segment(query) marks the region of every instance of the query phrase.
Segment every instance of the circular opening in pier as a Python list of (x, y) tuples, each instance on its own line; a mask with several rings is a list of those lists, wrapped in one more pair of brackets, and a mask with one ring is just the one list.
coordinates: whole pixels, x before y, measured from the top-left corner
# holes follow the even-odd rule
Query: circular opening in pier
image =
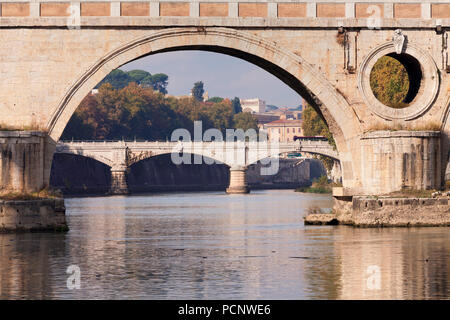
[(418, 60), (412, 56), (404, 53), (400, 54), (395, 53), (391, 53), (380, 58), (374, 65), (370, 73), (370, 86), (374, 95), (380, 102), (389, 107), (399, 109), (408, 107), (414, 100), (418, 94), (421, 86), (422, 78), (422, 69)]

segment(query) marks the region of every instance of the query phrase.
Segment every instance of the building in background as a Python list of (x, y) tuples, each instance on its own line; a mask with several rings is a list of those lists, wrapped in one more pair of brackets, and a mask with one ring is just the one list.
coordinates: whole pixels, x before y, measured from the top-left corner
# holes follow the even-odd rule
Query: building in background
[(256, 113), (252, 114), (255, 119), (256, 119), (259, 130), (264, 129), (264, 125), (266, 124), (280, 119), (280, 116), (275, 114), (269, 113)]
[(280, 119), (264, 124), (264, 130), (267, 132), (269, 141), (273, 141), (286, 142), (294, 141), (294, 136), (303, 136), (302, 123), (302, 119)]
[(275, 115), (279, 116), (279, 119), (288, 119), (297, 120), (301, 119), (302, 110), (293, 110), (286, 108), (280, 108), (278, 109), (271, 112), (271, 113)]
[(255, 99), (240, 99), (241, 106), (243, 112), (258, 113), (264, 113), (266, 110), (266, 102), (258, 98), (253, 98)]

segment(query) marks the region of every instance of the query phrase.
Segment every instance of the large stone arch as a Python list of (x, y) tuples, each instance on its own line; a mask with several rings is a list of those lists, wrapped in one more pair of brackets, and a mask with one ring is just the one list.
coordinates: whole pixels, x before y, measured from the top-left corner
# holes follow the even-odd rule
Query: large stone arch
[(353, 187), (361, 185), (361, 181), (358, 181), (359, 173), (359, 152), (358, 143), (361, 130), (356, 115), (345, 99), (316, 67), (310, 64), (298, 55), (277, 45), (276, 42), (270, 41), (246, 32), (225, 28), (194, 27), (196, 28), (169, 28), (154, 32), (149, 31), (149, 35), (133, 40), (126, 44), (113, 50), (98, 60), (68, 88), (55, 111), (47, 124), (47, 129), (51, 138), (57, 142), (70, 118), (82, 100), (90, 91), (100, 81), (111, 71), (131, 61), (147, 55), (168, 51), (183, 50), (200, 50), (218, 52), (234, 56), (255, 64), (273, 74), (301, 95), (322, 114), (334, 136), (343, 165), (344, 186)]

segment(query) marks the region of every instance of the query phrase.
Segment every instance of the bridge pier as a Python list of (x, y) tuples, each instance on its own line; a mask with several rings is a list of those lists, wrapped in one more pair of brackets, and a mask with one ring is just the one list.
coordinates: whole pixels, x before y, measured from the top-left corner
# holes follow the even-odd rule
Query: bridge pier
[(41, 191), (49, 186), (49, 181), (52, 159), (56, 144), (50, 139), (46, 133), (35, 131), (0, 131), (0, 146), (1, 150), (0, 155), (0, 178), (1, 183), (0, 188), (2, 193), (8, 192), (19, 193), (28, 193)]
[(226, 191), (229, 194), (243, 194), (248, 193), (251, 191), (250, 190), (247, 183), (246, 175), (247, 167), (241, 166), (234, 166), (230, 167), (230, 180), (229, 185)]
[(339, 223), (360, 226), (450, 226), (450, 199), (444, 194), (431, 195), (424, 197), (424, 190), (438, 190), (442, 187), (441, 164), (441, 137), (439, 131), (379, 131), (366, 134), (361, 138), (362, 156), (362, 188), (333, 188), (333, 210)]
[(362, 158), (361, 167), (361, 178), (364, 187), (362, 192), (355, 192), (356, 195), (381, 195), (406, 189), (421, 190), (440, 189), (442, 180), (441, 173), (441, 139), (440, 132), (436, 131), (408, 131), (378, 131), (367, 133), (361, 137)]
[(125, 167), (120, 167), (118, 168), (111, 168), (111, 179), (110, 194), (118, 195), (122, 195), (129, 194), (129, 192), (127, 180), (127, 168)]
[(65, 215), (64, 200), (52, 194), (49, 190), (43, 191), (49, 187), (51, 164), (56, 144), (45, 132), (31, 131), (0, 131), (0, 231), (26, 231), (67, 230)]

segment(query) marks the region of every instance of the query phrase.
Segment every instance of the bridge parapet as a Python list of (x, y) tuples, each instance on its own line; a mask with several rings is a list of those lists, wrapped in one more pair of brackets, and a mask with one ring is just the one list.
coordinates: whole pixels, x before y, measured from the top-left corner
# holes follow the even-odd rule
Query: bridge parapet
[(338, 159), (338, 152), (326, 141), (315, 141), (304, 140), (292, 142), (188, 142), (133, 141), (129, 142), (123, 141), (81, 141), (59, 142), (56, 148), (56, 153), (70, 153), (93, 158), (106, 164), (112, 167), (123, 166), (129, 166), (142, 160), (158, 155), (176, 153), (185, 153), (204, 156), (215, 160), (230, 166), (246, 166), (268, 157), (278, 157), (278, 155), (291, 152), (306, 152), (325, 155), (333, 158)]
[(0, 27), (17, 26), (90, 26), (113, 25), (118, 26), (161, 25), (206, 26), (210, 25), (233, 26), (330, 27), (406, 28), (450, 26), (450, 5), (447, 0), (400, 0), (383, 0), (372, 3), (366, 0), (338, 1), (320, 0), (291, 2), (284, 0), (252, 1), (208, 0), (175, 1), (171, 0), (123, 1), (107, 0), (98, 1), (90, 0), (81, 0), (74, 2), (59, 0), (1, 0)]

